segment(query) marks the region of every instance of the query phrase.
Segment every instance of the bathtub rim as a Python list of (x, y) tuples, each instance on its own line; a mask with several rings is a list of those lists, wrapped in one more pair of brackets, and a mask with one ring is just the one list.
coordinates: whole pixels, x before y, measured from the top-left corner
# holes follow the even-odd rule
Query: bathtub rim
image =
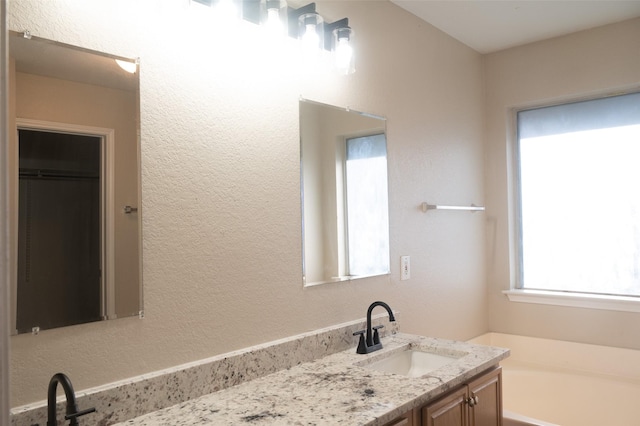
[[(467, 342), (491, 346), (505, 347), (511, 350), (510, 357), (503, 361), (503, 365), (526, 365), (536, 368), (573, 372), (577, 374), (595, 375), (625, 382), (631, 382), (640, 384), (640, 350), (589, 344), (527, 336), (493, 332), (488, 332), (469, 340)], [(606, 362), (614, 358), (617, 362)]]

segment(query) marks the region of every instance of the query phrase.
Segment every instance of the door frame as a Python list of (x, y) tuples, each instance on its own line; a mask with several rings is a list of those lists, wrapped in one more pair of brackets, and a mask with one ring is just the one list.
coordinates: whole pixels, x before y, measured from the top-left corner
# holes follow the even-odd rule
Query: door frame
[[(101, 183), (100, 188), (100, 202), (101, 264), (101, 315), (102, 319), (115, 318), (115, 226), (114, 209), (115, 205), (114, 182), (114, 149), (115, 133), (114, 129), (39, 120), (16, 118), (16, 149), (13, 161), (16, 165), (15, 170), (14, 207), (18, 208), (18, 199), (19, 143), (18, 130), (35, 130), (95, 137), (100, 138), (101, 163), (100, 168)], [(11, 279), (11, 329), (13, 334), (17, 334), (16, 320), (17, 316), (17, 273), (13, 273)], [(17, 253), (18, 214), (11, 226), (15, 236), (13, 253)]]

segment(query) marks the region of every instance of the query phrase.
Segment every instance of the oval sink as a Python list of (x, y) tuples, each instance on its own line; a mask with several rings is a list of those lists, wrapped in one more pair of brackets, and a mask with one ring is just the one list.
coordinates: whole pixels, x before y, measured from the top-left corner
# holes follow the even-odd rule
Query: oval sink
[(368, 365), (365, 367), (379, 371), (408, 376), (409, 377), (419, 377), (455, 361), (460, 357), (443, 355), (415, 350), (409, 349), (389, 356)]

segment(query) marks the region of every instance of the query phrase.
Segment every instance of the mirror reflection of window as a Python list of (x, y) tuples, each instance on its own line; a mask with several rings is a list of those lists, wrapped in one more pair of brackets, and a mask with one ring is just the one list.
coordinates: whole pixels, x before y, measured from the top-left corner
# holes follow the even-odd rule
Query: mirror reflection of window
[(300, 100), (301, 182), (303, 257), (302, 262), (304, 286), (309, 286), (388, 274), (390, 269), (389, 251), (388, 195), (385, 118), (311, 101)]
[(348, 248), (348, 263), (349, 267), (348, 276), (367, 276), (383, 274), (389, 271), (388, 207), (386, 138), (383, 133), (369, 136), (350, 138), (346, 139), (346, 158), (345, 173), (347, 224)]

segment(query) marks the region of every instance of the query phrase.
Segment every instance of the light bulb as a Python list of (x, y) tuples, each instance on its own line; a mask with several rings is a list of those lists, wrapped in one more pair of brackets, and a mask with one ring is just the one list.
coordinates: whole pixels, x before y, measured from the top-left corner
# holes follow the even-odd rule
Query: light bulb
[(287, 31), (287, 23), (286, 19), (287, 15), (287, 4), (285, 0), (261, 0), (260, 5), (260, 19), (261, 23), (267, 30), (270, 34), (284, 35)]
[(280, 17), (279, 9), (275, 8), (271, 8), (267, 10), (267, 20), (265, 25), (269, 32), (273, 34), (279, 34), (284, 32), (284, 30)]
[(355, 72), (353, 47), (351, 45), (351, 38), (354, 32), (348, 27), (335, 29), (333, 32), (334, 40), (333, 48), (335, 65), (339, 72), (343, 74), (350, 74)]
[(343, 38), (338, 40), (338, 44), (336, 48), (336, 64), (338, 68), (343, 70), (347, 69), (350, 65), (353, 54), (353, 48), (351, 47), (348, 39)]
[(305, 48), (317, 48), (319, 44), (320, 39), (316, 31), (316, 26), (313, 24), (306, 25), (304, 34), (302, 37), (302, 42)]
[(301, 15), (298, 19), (298, 34), (300, 49), (300, 58), (302, 65), (311, 69), (317, 69), (321, 64), (321, 60), (324, 43), (324, 19), (318, 14), (314, 12)]

